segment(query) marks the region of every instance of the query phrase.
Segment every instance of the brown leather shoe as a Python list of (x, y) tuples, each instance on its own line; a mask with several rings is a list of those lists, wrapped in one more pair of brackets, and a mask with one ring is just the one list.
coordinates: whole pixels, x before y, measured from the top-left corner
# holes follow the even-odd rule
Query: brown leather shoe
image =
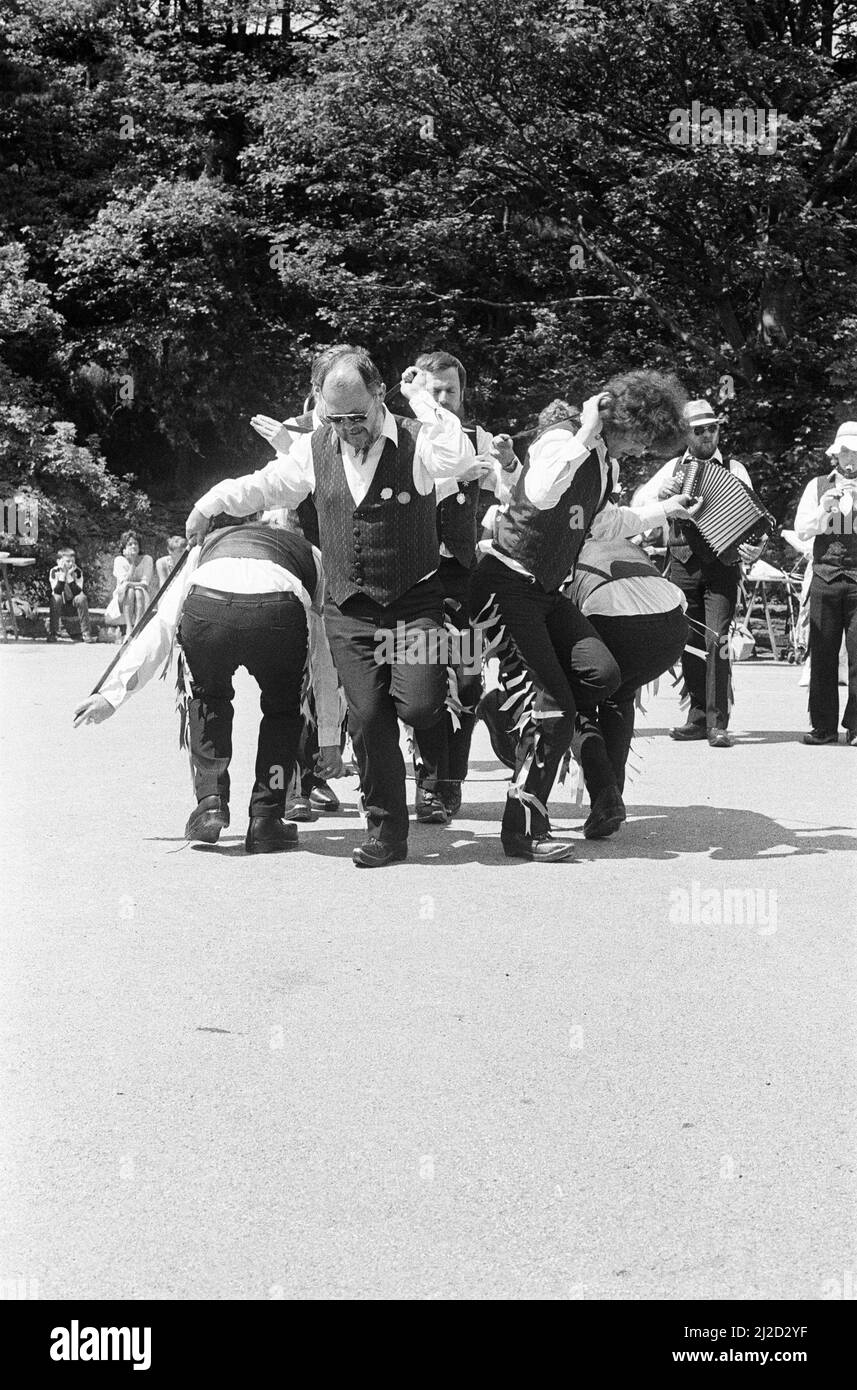
[(670, 729), (670, 737), (677, 741), (691, 741), (704, 740), (706, 737), (706, 730), (696, 725), (686, 725)]
[(312, 822), (314, 818), (309, 796), (300, 792), (288, 798), (283, 819), (289, 822)]

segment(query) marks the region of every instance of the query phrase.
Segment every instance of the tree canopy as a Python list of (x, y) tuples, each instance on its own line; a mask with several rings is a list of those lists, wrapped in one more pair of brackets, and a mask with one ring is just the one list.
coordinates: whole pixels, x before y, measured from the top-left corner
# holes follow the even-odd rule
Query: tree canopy
[[(376, 355), (390, 386), (418, 352), (443, 346), (464, 358), (472, 381), (470, 411), (485, 424), (523, 436), (553, 395), (578, 400), (618, 370), (647, 365), (675, 370), (691, 392), (720, 400), (731, 447), (748, 465), (783, 521), (840, 419), (857, 413), (857, 4), (818, 0), (711, 0), (703, 7), (672, 0), (423, 0), (271, 5), (214, 0), (11, 0), (0, 22), (0, 272), (0, 463), (4, 487), (39, 486), (86, 466), (106, 489), (129, 475), (159, 497), (187, 497), (217, 477), (260, 464), (267, 454), (247, 425), (251, 414), (293, 411), (306, 393), (310, 354), (332, 340), (360, 341)], [(728, 125), (728, 113), (758, 115), (755, 140)]]

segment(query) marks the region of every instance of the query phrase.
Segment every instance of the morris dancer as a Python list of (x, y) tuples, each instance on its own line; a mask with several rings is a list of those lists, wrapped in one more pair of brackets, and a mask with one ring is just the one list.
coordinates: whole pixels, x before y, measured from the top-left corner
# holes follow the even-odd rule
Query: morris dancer
[(147, 684), (168, 656), (177, 634), (191, 689), (186, 718), (196, 803), (185, 828), (185, 839), (213, 844), (230, 821), (229, 812), (233, 709), (233, 674), (242, 663), (260, 685), (262, 714), (245, 846), (248, 853), (269, 853), (287, 849), (297, 841), (297, 826), (284, 823), (286, 791), (291, 780), (301, 727), (301, 696), (309, 642), (310, 664), (319, 709), (320, 769), (326, 776), (342, 775), (337, 735), (338, 698), (336, 677), (321, 618), (324, 578), (320, 554), (300, 536), (258, 524), (240, 524), (217, 529), (188, 556), (183, 573), (168, 590), (151, 621), (129, 645), (97, 695), (91, 696), (75, 710), (74, 726), (105, 721), (131, 695)]
[(435, 661), (407, 662), (405, 652), (380, 661), (379, 630), (413, 633), (440, 646), (443, 593), (436, 574), (438, 563), (435, 485), (440, 478), (453, 479), (472, 465), (475, 453), (456, 416), (436, 404), (424, 389), (424, 374), (408, 368), (400, 387), (418, 419), (392, 416), (383, 403), (385, 388), (378, 369), (364, 350), (356, 348), (327, 362), (319, 380), (317, 406), (325, 424), (295, 441), (284, 426), (271, 441), (279, 457), (258, 473), (217, 485), (199, 501), (187, 521), (189, 538), (205, 533), (211, 516), (225, 510), (235, 514), (281, 506), (295, 508), (312, 493), (316, 505), (327, 580), (325, 624), (348, 707), (349, 727), (360, 772), (369, 839), (352, 853), (357, 867), (382, 867), (407, 858), (408, 817), (404, 764), (399, 745), (398, 719), (420, 730), (423, 747), (443, 717), (447, 669)]
[[(571, 742), (594, 800), (588, 824), (590, 833), (607, 833), (624, 819), (624, 805), (597, 720), (597, 707), (621, 685), (620, 669), (594, 628), (559, 590), (570, 573), (595, 514), (605, 508), (601, 534), (605, 537), (637, 534), (641, 528), (641, 513), (607, 503), (614, 484), (608, 452), (638, 454), (646, 447), (669, 447), (681, 433), (684, 395), (676, 379), (651, 372), (634, 372), (611, 380), (603, 392), (584, 403), (579, 430), (570, 420), (554, 425), (534, 441), (510, 504), (497, 514), (492, 541), (482, 543), (484, 554), (473, 574), (470, 611), (500, 657), (500, 673), (518, 736), (515, 779), (508, 795), (500, 835), (506, 855), (547, 862), (568, 858), (573, 846), (552, 839), (546, 803), (563, 755)], [(690, 516), (690, 499), (679, 495), (666, 504), (654, 503), (643, 523), (647, 528), (665, 524), (666, 514)]]
[[(478, 525), (484, 502), (507, 501), (522, 468), (507, 434), (493, 435), (479, 425), (464, 428), (474, 444), (476, 456), (472, 469), (454, 481), (437, 484), (437, 515), (440, 561), (437, 574), (443, 588), (446, 625), (463, 649), (463, 660), (452, 666), (450, 697), (439, 740), (439, 762), (432, 766), (422, 754), (419, 731), (415, 731), (416, 815), (419, 822), (446, 824), (460, 811), (463, 782), (466, 778), (477, 707), (482, 691), (482, 663), (479, 651), (467, 652), (466, 643), (474, 638), (469, 619), (469, 583), (477, 558)], [(427, 392), (436, 402), (463, 419), (467, 372), (459, 359), (446, 352), (440, 351), (418, 357), (415, 366), (425, 373)]]

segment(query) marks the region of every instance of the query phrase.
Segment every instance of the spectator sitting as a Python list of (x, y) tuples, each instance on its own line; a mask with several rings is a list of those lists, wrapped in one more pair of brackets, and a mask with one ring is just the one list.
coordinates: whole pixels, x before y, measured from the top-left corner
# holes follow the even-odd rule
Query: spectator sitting
[(166, 582), (185, 550), (187, 545), (184, 536), (175, 535), (170, 537), (167, 542), (168, 554), (161, 557), (157, 560), (155, 565), (156, 583), (155, 590), (160, 590)]
[(86, 644), (95, 640), (91, 632), (88, 602), (83, 590), (83, 573), (77, 565), (74, 549), (68, 547), (57, 550), (57, 564), (49, 572), (49, 603), (50, 609), (48, 642), (58, 641), (61, 619), (79, 618), (82, 638)]
[(106, 622), (116, 623), (124, 616), (126, 635), (132, 631), (147, 606), (154, 576), (154, 565), (151, 555), (141, 553), (141, 547), (136, 533), (130, 530), (120, 536), (121, 554), (115, 558), (113, 571), (116, 581), (116, 588), (105, 615)]

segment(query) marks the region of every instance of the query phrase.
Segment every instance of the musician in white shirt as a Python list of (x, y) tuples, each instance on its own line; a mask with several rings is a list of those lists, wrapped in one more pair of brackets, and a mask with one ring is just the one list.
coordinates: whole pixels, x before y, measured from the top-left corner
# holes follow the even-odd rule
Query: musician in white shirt
[[(728, 729), (731, 700), (731, 687), (728, 636), (736, 605), (740, 563), (724, 563), (719, 559), (707, 563), (693, 551), (693, 531), (676, 520), (669, 525), (667, 577), (685, 593), (691, 633), (682, 661), (684, 684), (691, 703), (686, 724), (671, 730), (671, 737), (681, 742), (707, 738), (713, 748), (727, 748), (733, 745)], [(664, 500), (684, 490), (679, 476), (682, 466), (690, 460), (713, 463), (727, 469), (748, 487), (752, 487), (748, 472), (738, 460), (723, 456), (719, 448), (719, 421), (707, 400), (694, 400), (684, 409), (688, 432), (688, 448), (682, 456), (671, 459), (636, 494), (635, 503), (640, 506), (658, 499)], [(752, 564), (761, 548), (745, 543), (736, 551), (740, 560)]]

